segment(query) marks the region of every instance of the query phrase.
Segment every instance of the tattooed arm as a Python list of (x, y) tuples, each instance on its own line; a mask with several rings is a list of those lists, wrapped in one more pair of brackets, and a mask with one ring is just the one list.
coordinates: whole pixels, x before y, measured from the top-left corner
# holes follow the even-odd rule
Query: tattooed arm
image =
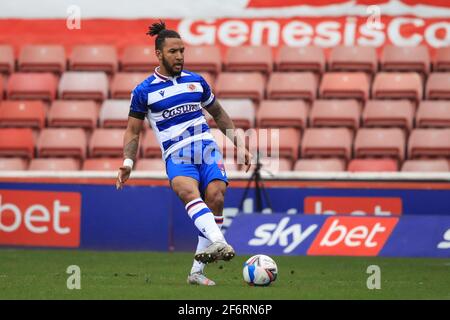
[[(143, 120), (129, 116), (127, 128), (124, 137), (124, 158), (133, 160), (135, 163), (139, 144), (139, 139), (143, 124)], [(118, 177), (116, 183), (116, 189), (122, 189), (123, 185), (128, 179), (130, 175), (132, 167), (127, 166), (123, 166), (119, 168)]]

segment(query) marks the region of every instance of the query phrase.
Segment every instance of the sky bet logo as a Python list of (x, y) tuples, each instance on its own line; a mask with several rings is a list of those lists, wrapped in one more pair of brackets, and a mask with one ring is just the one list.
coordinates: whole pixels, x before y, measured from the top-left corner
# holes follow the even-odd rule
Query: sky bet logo
[(0, 245), (7, 245), (51, 246), (60, 247), (78, 247), (80, 243), (80, 219), (81, 197), (79, 193), (69, 192), (49, 192), (33, 191), (11, 190), (0, 190)]

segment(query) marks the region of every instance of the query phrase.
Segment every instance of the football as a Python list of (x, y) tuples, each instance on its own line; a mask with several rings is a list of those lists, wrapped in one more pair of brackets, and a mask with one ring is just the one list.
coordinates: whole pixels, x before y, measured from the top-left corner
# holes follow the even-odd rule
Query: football
[(278, 267), (273, 259), (266, 255), (259, 254), (253, 256), (247, 260), (244, 264), (243, 271), (243, 275), (244, 281), (250, 285), (255, 286), (267, 286), (276, 280), (278, 272)]

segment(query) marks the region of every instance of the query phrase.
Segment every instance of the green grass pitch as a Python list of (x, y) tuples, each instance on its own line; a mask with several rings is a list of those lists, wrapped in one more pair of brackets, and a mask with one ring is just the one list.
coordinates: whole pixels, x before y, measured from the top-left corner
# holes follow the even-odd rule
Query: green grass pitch
[[(66, 250), (38, 250), (1, 248), (0, 253), (0, 299), (168, 299), (172, 300), (197, 299), (223, 299), (227, 300), (246, 299), (252, 300), (261, 299), (439, 299), (450, 299), (450, 259), (383, 258), (329, 257), (304, 257), (272, 256), (279, 266), (279, 277), (270, 287), (250, 287), (242, 281), (242, 264), (250, 256), (238, 256), (230, 262), (213, 263), (207, 267), (207, 275), (218, 284), (214, 287), (191, 286), (186, 283), (186, 277), (192, 263), (192, 253), (124, 252), (113, 252)], [(78, 265), (81, 270), (81, 290), (68, 290), (66, 284), (69, 275), (66, 271), (69, 265)], [(370, 275), (366, 272), (368, 265), (378, 265), (381, 269), (381, 289), (368, 290), (366, 285), (367, 279)]]

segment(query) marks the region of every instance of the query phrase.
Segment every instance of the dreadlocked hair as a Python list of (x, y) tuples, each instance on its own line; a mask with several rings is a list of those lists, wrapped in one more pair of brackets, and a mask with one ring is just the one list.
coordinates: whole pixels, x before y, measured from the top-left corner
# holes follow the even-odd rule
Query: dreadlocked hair
[(164, 22), (160, 20), (161, 21), (153, 23), (149, 27), (149, 31), (145, 34), (152, 36), (156, 36), (155, 41), (155, 48), (158, 50), (162, 50), (163, 43), (166, 38), (181, 38), (179, 34), (175, 31), (166, 29), (166, 26)]

